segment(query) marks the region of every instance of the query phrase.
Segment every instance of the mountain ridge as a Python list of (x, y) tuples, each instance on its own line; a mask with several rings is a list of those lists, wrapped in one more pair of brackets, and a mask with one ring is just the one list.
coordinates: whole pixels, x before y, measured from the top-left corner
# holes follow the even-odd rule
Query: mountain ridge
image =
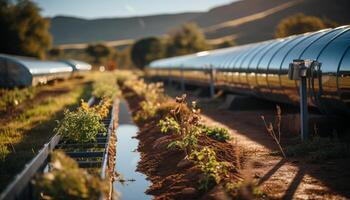
[(335, 22), (339, 25), (350, 24), (350, 12), (347, 10), (350, 6), (350, 1), (346, 0), (246, 0), (242, 0), (213, 8), (206, 12), (188, 12), (173, 14), (167, 14), (114, 18), (85, 19), (71, 16), (59, 16), (51, 19), (51, 26), (50, 30), (54, 37), (54, 45), (82, 43), (93, 43), (106, 41), (133, 40), (149, 36), (160, 36), (165, 34), (170, 30), (188, 22), (195, 22), (202, 28), (207, 38), (212, 40), (216, 40), (221, 38), (234, 37), (237, 44), (242, 44), (266, 40), (274, 38), (274, 32), (275, 28), (281, 19), (299, 13), (315, 16)]

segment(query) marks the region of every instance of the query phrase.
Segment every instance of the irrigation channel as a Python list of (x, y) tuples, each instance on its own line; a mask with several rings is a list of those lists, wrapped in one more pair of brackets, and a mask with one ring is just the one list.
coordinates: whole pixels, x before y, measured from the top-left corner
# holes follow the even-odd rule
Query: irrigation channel
[[(108, 168), (109, 153), (108, 152), (110, 141), (110, 136), (115, 133), (115, 129), (117, 121), (115, 112), (118, 112), (119, 100), (117, 99), (113, 102), (113, 106), (110, 110), (109, 114), (103, 121), (108, 131), (106, 135), (98, 134), (96, 138), (96, 142), (86, 143), (85, 144), (70, 142), (64, 142), (60, 140), (60, 135), (54, 135), (49, 142), (45, 144), (43, 148), (39, 152), (25, 167), (14, 179), (0, 195), (0, 200), (20, 200), (24, 199), (26, 200), (35, 199), (33, 191), (34, 191), (34, 187), (32, 181), (36, 174), (50, 170), (48, 163), (50, 159), (50, 152), (56, 149), (59, 149), (78, 162), (80, 168), (93, 169), (99, 169), (101, 178), (106, 178), (106, 172)], [(96, 98), (91, 98), (88, 103), (89, 107), (96, 103)], [(104, 198), (102, 195), (100, 199)]]
[(138, 127), (134, 123), (131, 116), (128, 106), (126, 102), (122, 100), (119, 106), (119, 125), (116, 131), (117, 137), (117, 148), (116, 169), (115, 169), (120, 176), (120, 181), (114, 182), (114, 190), (119, 193), (119, 199), (132, 200), (144, 200), (151, 199), (151, 196), (146, 194), (145, 192), (150, 185), (150, 182), (147, 180), (145, 175), (137, 171), (137, 165), (140, 159), (140, 154), (137, 150), (138, 145), (138, 141), (135, 137), (138, 131)]

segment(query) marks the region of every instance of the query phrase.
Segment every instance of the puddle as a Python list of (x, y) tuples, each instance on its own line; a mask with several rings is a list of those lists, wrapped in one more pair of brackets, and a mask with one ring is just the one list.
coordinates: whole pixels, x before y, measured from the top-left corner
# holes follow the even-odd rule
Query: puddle
[(138, 128), (132, 121), (130, 113), (128, 109), (127, 103), (123, 101), (120, 103), (119, 118), (119, 126), (117, 130), (117, 147), (116, 170), (121, 176), (126, 181), (122, 183), (117, 181), (113, 184), (115, 191), (117, 191), (119, 195), (119, 199), (130, 200), (145, 200), (150, 199), (153, 197), (144, 193), (149, 188), (150, 184), (145, 175), (141, 173), (136, 171), (137, 165), (140, 159), (140, 153), (136, 151), (138, 144), (138, 140), (132, 137), (137, 136)]

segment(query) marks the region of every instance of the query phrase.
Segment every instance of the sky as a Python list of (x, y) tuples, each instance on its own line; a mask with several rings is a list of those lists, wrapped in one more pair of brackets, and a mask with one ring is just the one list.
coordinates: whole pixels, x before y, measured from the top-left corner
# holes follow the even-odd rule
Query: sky
[(34, 0), (42, 10), (41, 12), (44, 17), (51, 17), (59, 15), (72, 16), (80, 17), (89, 19), (98, 18), (121, 17), (140, 16), (147, 15), (171, 13), (175, 13), (193, 11), (206, 11), (213, 7), (230, 3), (235, 0)]

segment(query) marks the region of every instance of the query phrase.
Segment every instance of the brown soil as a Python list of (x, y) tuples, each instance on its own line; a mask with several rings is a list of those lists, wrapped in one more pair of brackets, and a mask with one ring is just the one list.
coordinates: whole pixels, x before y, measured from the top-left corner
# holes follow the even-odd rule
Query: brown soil
[[(147, 193), (153, 195), (155, 199), (220, 199), (226, 193), (218, 186), (213, 188), (207, 192), (199, 191), (198, 188), (199, 181), (201, 178), (201, 172), (190, 161), (184, 160), (185, 154), (181, 151), (173, 149), (168, 149), (167, 145), (177, 137), (174, 135), (166, 135), (159, 130), (157, 123), (161, 117), (158, 116), (145, 122), (138, 122), (137, 125), (139, 126), (140, 130), (137, 137), (140, 141), (138, 150), (141, 154), (141, 160), (138, 166), (138, 170), (147, 175), (152, 183), (151, 187), (147, 191)], [(237, 155), (233, 144), (220, 142), (207, 137), (201, 137), (199, 143), (200, 146), (208, 145), (215, 146), (217, 150), (218, 157), (220, 161), (226, 161), (231, 163), (235, 166), (237, 166)], [(133, 114), (140, 109), (139, 104), (143, 99), (140, 97), (133, 95), (129, 95), (133, 92), (124, 88), (124, 93)], [(233, 166), (229, 171), (229, 173), (231, 178), (236, 180), (241, 179)]]
[[(258, 184), (269, 197), (273, 199), (350, 199), (350, 186), (349, 182), (350, 174), (350, 159), (348, 158), (321, 161), (318, 163), (311, 163), (306, 161), (301, 158), (290, 158), (284, 159), (279, 156), (272, 156), (270, 152), (278, 151), (278, 148), (270, 136), (266, 133), (264, 125), (260, 117), (262, 115), (269, 119), (273, 118), (275, 110), (272, 108), (264, 109), (263, 106), (258, 109), (235, 110), (217, 109), (223, 102), (210, 101), (202, 98), (199, 103), (203, 109), (203, 117), (207, 124), (220, 126), (228, 129), (235, 140), (234, 140), (241, 148), (244, 154), (243, 168), (251, 176), (257, 180)], [(290, 133), (281, 138), (284, 143), (289, 143), (294, 140), (297, 136)]]

